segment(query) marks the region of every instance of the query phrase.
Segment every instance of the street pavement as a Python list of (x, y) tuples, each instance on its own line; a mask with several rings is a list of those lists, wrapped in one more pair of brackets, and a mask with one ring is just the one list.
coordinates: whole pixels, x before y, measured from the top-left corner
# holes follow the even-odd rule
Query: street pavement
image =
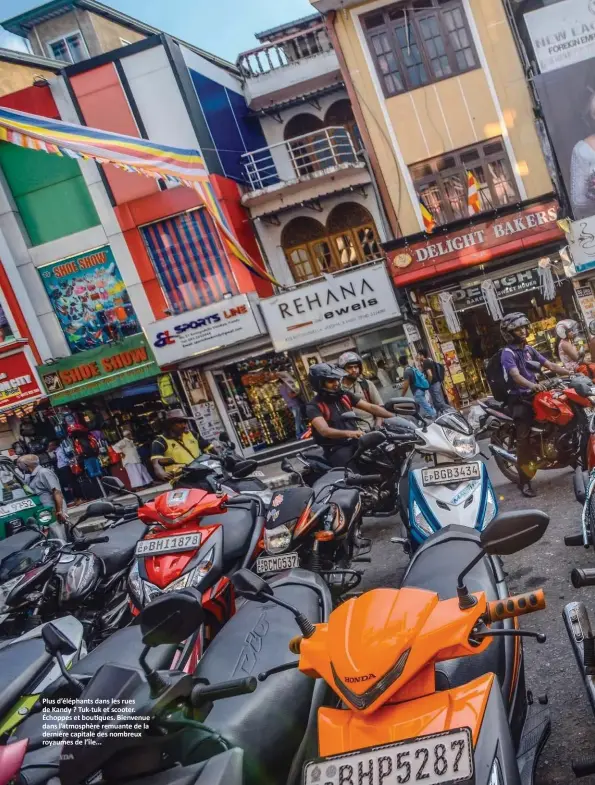
[[(551, 519), (548, 531), (538, 544), (504, 560), (511, 593), (520, 593), (543, 586), (547, 601), (546, 611), (521, 618), (521, 627), (547, 633), (547, 642), (541, 645), (532, 639), (524, 639), (525, 664), (527, 687), (536, 696), (548, 695), (552, 721), (551, 736), (541, 756), (536, 785), (568, 785), (573, 782), (595, 785), (595, 776), (575, 781), (569, 761), (582, 755), (595, 755), (595, 724), (561, 616), (563, 605), (574, 599), (584, 600), (595, 623), (595, 589), (574, 589), (569, 581), (572, 566), (586, 567), (595, 566), (595, 553), (580, 547), (567, 548), (563, 541), (564, 535), (578, 533), (580, 524), (580, 507), (574, 498), (571, 469), (539, 473), (534, 484), (539, 497), (526, 500), (500, 473), (494, 462), (489, 460), (488, 470), (497, 492), (501, 510), (539, 508), (548, 513)], [(403, 536), (400, 524), (391, 519), (369, 519), (365, 526), (365, 535), (373, 538), (372, 563), (367, 566), (362, 588), (367, 589), (382, 586), (398, 587), (409, 559), (400, 546), (390, 543), (391, 536)]]

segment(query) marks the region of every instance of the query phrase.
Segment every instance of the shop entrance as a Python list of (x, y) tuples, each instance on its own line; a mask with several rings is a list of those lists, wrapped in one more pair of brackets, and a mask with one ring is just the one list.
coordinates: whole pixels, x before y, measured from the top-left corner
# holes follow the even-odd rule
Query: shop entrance
[[(457, 334), (449, 333), (444, 315), (435, 313), (440, 309), (437, 293), (426, 297), (432, 311), (431, 324), (424, 320), (429, 339), (438, 357), (442, 356), (447, 371), (445, 385), (449, 394), (459, 406), (469, 405), (475, 400), (490, 394), (485, 373), (485, 365), (491, 356), (503, 346), (499, 324), (493, 320), (483, 301), (456, 310), (461, 329)], [(530, 289), (499, 298), (504, 313), (519, 311), (525, 314), (531, 323), (531, 327), (528, 342), (549, 359), (557, 360), (556, 354), (557, 344), (554, 325), (561, 319), (572, 318), (581, 323), (576, 307), (571, 282), (563, 279), (557, 286), (555, 300), (545, 301), (539, 288)], [(580, 335), (579, 340), (584, 343), (584, 336)]]
[[(271, 353), (230, 365), (212, 373), (241, 446), (248, 454), (295, 441), (301, 434), (305, 427), (303, 416), (304, 395), (300, 388), (299, 377), (290, 358), (282, 354)], [(294, 398), (289, 391), (292, 387), (299, 394)]]

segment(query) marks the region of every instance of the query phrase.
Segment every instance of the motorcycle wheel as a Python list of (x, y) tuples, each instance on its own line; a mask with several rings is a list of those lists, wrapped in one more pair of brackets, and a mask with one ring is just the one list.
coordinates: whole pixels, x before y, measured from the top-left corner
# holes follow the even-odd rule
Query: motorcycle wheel
[(591, 545), (595, 548), (595, 492), (592, 492), (590, 496), (586, 501), (587, 509), (587, 520), (590, 537), (591, 541)]
[[(514, 452), (515, 444), (514, 434), (509, 431), (499, 431), (491, 435), (491, 444), (510, 452)], [(507, 461), (500, 456), (494, 454), (495, 461), (502, 474), (512, 483), (518, 484), (519, 478), (515, 465)]]

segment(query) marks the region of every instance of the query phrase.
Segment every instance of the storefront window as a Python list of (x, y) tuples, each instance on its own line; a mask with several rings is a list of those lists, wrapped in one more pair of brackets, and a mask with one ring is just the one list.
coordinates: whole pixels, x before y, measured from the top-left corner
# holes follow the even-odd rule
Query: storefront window
[[(298, 376), (290, 359), (284, 355), (270, 354), (227, 366), (213, 374), (227, 411), (242, 447), (258, 451), (277, 445), (294, 441), (302, 432), (301, 409), (304, 399), (299, 386)], [(301, 394), (293, 399), (287, 392), (287, 386), (294, 386)]]

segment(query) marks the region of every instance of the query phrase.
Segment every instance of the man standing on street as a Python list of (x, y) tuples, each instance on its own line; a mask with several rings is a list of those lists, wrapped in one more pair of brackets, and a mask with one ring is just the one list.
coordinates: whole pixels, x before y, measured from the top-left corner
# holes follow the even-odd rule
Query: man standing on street
[(430, 398), (434, 407), (439, 414), (451, 408), (448, 404), (445, 399), (443, 387), (444, 375), (444, 365), (433, 360), (425, 349), (418, 350), (418, 359), (423, 371), (428, 379)]
[[(383, 400), (374, 383), (366, 379), (363, 375), (363, 362), (361, 357), (356, 353), (351, 350), (342, 354), (337, 361), (337, 365), (345, 371), (347, 375), (342, 379), (342, 388), (347, 392), (349, 392), (362, 399), (377, 406), (383, 407)], [(363, 411), (357, 415), (362, 420), (368, 423), (369, 428), (373, 429), (381, 424), (382, 418), (376, 417), (370, 413)]]
[(23, 474), (26, 482), (33, 493), (39, 496), (41, 503), (47, 507), (54, 507), (57, 520), (61, 527), (60, 535), (66, 540), (64, 526), (68, 520), (66, 504), (58, 478), (52, 469), (40, 467), (39, 456), (32, 454), (27, 454), (18, 459), (17, 466)]
[(409, 363), (409, 358), (405, 355), (399, 356), (399, 364), (404, 370), (402, 392), (402, 396), (405, 396), (408, 390), (411, 389), (413, 397), (425, 417), (431, 419), (435, 418), (436, 412), (427, 399), (427, 394), (429, 387), (429, 382), (424, 373)]

